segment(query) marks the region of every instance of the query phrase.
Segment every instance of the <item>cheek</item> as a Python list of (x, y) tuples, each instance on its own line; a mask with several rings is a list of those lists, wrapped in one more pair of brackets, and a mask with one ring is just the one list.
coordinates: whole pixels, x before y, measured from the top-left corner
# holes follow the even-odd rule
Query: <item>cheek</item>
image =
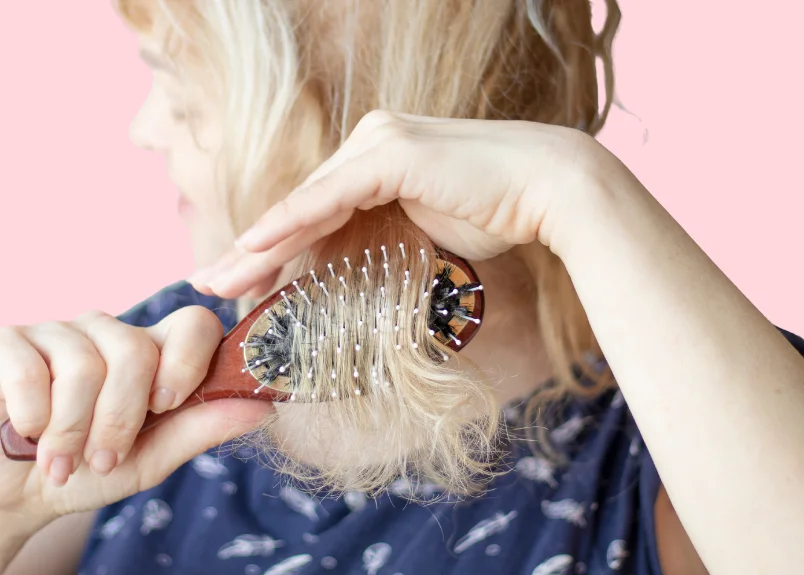
[(183, 143), (174, 147), (171, 152), (170, 165), (170, 177), (182, 194), (200, 211), (208, 214), (223, 211), (223, 200), (215, 182), (216, 173), (214, 160), (210, 155), (199, 150), (194, 143), (188, 145)]

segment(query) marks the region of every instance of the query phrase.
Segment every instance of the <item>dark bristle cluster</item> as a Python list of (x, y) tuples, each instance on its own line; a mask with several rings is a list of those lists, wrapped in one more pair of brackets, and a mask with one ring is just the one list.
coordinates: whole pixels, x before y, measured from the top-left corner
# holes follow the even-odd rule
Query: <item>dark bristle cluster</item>
[(457, 286), (452, 279), (454, 269), (452, 265), (446, 263), (436, 276), (433, 283), (428, 324), (431, 334), (440, 334), (445, 342), (456, 338), (455, 328), (451, 324), (455, 318), (465, 321), (472, 316), (472, 310), (461, 302), (464, 297), (481, 288), (480, 283), (464, 283)]
[(262, 366), (265, 370), (261, 378), (261, 383), (269, 383), (281, 376), (289, 374), (292, 361), (292, 353), (295, 318), (290, 314), (286, 313), (285, 306), (281, 304), (277, 306), (283, 313), (276, 313), (280, 310), (271, 309), (266, 314), (272, 326), (268, 331), (262, 334), (251, 334), (244, 345), (249, 348), (256, 348), (257, 353), (247, 362), (246, 366), (250, 371)]

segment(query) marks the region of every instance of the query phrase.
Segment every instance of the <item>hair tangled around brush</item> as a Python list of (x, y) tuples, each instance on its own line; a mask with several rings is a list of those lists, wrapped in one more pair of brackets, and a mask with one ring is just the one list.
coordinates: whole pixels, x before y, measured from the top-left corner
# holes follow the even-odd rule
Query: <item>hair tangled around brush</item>
[[(494, 472), (500, 412), (488, 385), (472, 375), (472, 367), (438, 339), (448, 340), (456, 335), (448, 318), (472, 315), (458, 295), (479, 288), (471, 283), (455, 285), (450, 265), (438, 269), (436, 259), (423, 256), (436, 250), (430, 241), (402, 215), (397, 204), (357, 215), (348, 225), (315, 249), (294, 277), (300, 277), (310, 268), (327, 269), (327, 263), (343, 261), (346, 253), (353, 263), (366, 251), (380, 253), (380, 244), (416, 246), (415, 263), (389, 273), (378, 263), (364, 271), (365, 283), (343, 280), (344, 268), (334, 267), (332, 277), (341, 279), (346, 293), (365, 284), (370, 286), (349, 304), (339, 300), (334, 288), (316, 299), (323, 307), (307, 314), (308, 306), (289, 314), (274, 314), (274, 332), (265, 337), (262, 357), (270, 377), (286, 375), (298, 401), (280, 405), (256, 438), (280, 470), (314, 488), (323, 487), (337, 491), (356, 490), (377, 493), (401, 477), (438, 484), (447, 493), (476, 493)], [(430, 313), (419, 313), (425, 286), (432, 286), (426, 300)], [(398, 302), (389, 319), (383, 317), (389, 302)], [(298, 440), (298, 429), (304, 429), (304, 442)], [(333, 330), (333, 326), (349, 326), (348, 330)]]

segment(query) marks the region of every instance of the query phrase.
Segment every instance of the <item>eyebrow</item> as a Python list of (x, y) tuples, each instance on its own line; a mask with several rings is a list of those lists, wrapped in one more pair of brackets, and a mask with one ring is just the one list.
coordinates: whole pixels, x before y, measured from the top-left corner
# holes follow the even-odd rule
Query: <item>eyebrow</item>
[(146, 49), (140, 49), (140, 58), (153, 69), (160, 70), (172, 74), (174, 73), (173, 68), (157, 55), (153, 52)]

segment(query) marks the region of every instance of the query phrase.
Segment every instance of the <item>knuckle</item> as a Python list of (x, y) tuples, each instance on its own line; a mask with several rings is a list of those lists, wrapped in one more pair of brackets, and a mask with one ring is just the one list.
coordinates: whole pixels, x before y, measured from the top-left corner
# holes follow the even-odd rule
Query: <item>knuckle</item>
[(89, 324), (94, 323), (100, 320), (105, 320), (112, 317), (107, 313), (101, 310), (94, 309), (85, 312), (81, 314), (75, 319), (75, 323), (85, 324)]
[(187, 322), (188, 326), (193, 333), (193, 337), (197, 337), (216, 340), (221, 338), (223, 334), (223, 327), (221, 321), (214, 312), (207, 308), (199, 305), (192, 305), (181, 309), (176, 312), (178, 314), (177, 321)]
[(103, 382), (106, 376), (107, 370), (105, 363), (97, 352), (84, 349), (73, 353), (68, 364), (60, 368), (57, 375), (60, 379), (64, 378), (69, 380), (81, 382), (82, 386), (88, 384), (99, 387)]
[(174, 355), (167, 357), (163, 357), (160, 368), (172, 380), (180, 384), (196, 384), (205, 376), (207, 371), (206, 366), (202, 365), (196, 358), (191, 358), (183, 355), (179, 356)]
[(155, 344), (145, 333), (141, 332), (135, 328), (131, 328), (121, 340), (119, 344), (110, 349), (108, 353), (110, 363), (130, 369), (135, 369), (147, 372), (155, 371), (159, 360), (159, 352)]
[(76, 420), (58, 421), (51, 421), (44, 433), (42, 441), (52, 447), (63, 449), (76, 450), (85, 442), (88, 434), (88, 422), (82, 419), (74, 419)]
[(32, 382), (38, 382), (46, 380), (50, 383), (50, 372), (44, 364), (38, 364), (19, 363), (6, 366), (6, 378), (5, 384), (16, 387), (26, 387), (30, 386)]
[(393, 113), (386, 110), (378, 109), (374, 109), (365, 114), (359, 121), (355, 131), (367, 131), (372, 130), (389, 123), (393, 122), (396, 118)]
[(138, 433), (141, 427), (141, 420), (138, 418), (133, 418), (127, 410), (120, 408), (100, 416), (92, 425), (92, 436), (99, 438), (98, 443), (110, 446), (131, 442)]

